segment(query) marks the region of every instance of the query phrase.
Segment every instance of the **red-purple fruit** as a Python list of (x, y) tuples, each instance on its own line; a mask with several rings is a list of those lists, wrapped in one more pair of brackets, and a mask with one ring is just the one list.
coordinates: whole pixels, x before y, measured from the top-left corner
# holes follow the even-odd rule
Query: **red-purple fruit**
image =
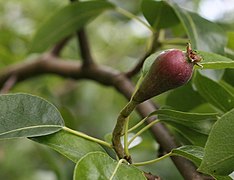
[(183, 85), (189, 81), (192, 75), (193, 71), (193, 67), (196, 63), (198, 65), (202, 58), (196, 53), (197, 52), (192, 51), (190, 44), (188, 44), (186, 52), (176, 49), (172, 49), (162, 52), (155, 60), (152, 65), (150, 69), (144, 78), (141, 84), (133, 96), (132, 100), (138, 103), (140, 103), (144, 101), (162, 93), (171, 89), (173, 89)]

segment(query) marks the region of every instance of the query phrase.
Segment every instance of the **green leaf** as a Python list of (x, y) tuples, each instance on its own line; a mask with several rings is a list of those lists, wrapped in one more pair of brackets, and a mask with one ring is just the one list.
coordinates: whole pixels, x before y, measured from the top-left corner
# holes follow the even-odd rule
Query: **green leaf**
[(223, 80), (219, 81), (220, 84), (234, 96), (234, 86), (230, 85), (230, 84)]
[(45, 100), (39, 97), (27, 94), (12, 94), (8, 95), (1, 95), (0, 98), (0, 138), (4, 138), (27, 137), (40, 136), (44, 135), (51, 134), (60, 130), (64, 125), (63, 119), (62, 118), (56, 107), (51, 104)]
[(198, 146), (204, 147), (207, 140), (208, 136), (207, 134), (201, 133), (191, 128), (186, 127), (188, 126), (181, 125), (177, 123), (171, 122), (165, 122), (169, 125), (170, 125), (175, 132), (174, 132), (175, 134), (178, 138), (183, 144), (190, 144)]
[(172, 150), (172, 155), (176, 155), (184, 157), (188, 159), (193, 162), (196, 166), (199, 166), (200, 165), (204, 155), (204, 149), (202, 147), (198, 146), (186, 145), (187, 146), (182, 146), (178, 148)]
[(214, 52), (220, 54), (224, 54), (224, 48), (226, 44), (226, 35), (225, 33), (218, 25), (203, 18), (197, 14), (193, 12), (190, 12), (182, 8), (175, 4), (171, 4), (171, 6), (174, 10), (184, 27), (191, 42), (191, 43), (195, 49), (211, 52)]
[(215, 113), (196, 113), (184, 112), (167, 109), (159, 109), (161, 110), (157, 110), (154, 112), (150, 114), (157, 114), (159, 120), (169, 123), (172, 122), (182, 125), (195, 130), (198, 132), (209, 135), (210, 130), (211, 126), (217, 119), (217, 114)]
[(66, 131), (62, 130), (58, 132), (45, 136), (30, 138), (32, 140), (42, 144), (46, 145), (62, 154), (74, 162), (77, 163), (79, 159), (85, 155), (90, 152), (98, 151), (102, 151), (104, 152), (103, 148), (98, 144), (94, 142), (85, 139), (72, 134)]
[(174, 11), (167, 2), (163, 1), (144, 0), (143, 0), (141, 5), (143, 14), (151, 26), (157, 30), (164, 28), (172, 27), (173, 26), (179, 23), (179, 20)]
[(203, 160), (199, 168), (199, 171), (212, 175), (224, 175), (222, 176), (228, 175), (232, 172), (234, 171), (234, 165), (233, 167), (234, 157), (234, 109), (232, 109), (221, 117), (214, 125), (211, 131), (205, 147), (205, 151)]
[(234, 96), (222, 86), (218, 83), (204, 76), (202, 76), (198, 71), (194, 80), (194, 83), (198, 91), (203, 98), (207, 100), (207, 102), (208, 102), (223, 112), (227, 112), (228, 111), (234, 107)]
[(189, 111), (205, 102), (198, 92), (193, 89), (192, 84), (190, 81), (189, 83), (170, 92), (167, 97), (166, 100), (166, 105), (171, 107), (176, 110), (183, 111)]
[[(142, 3), (142, 9), (143, 13), (147, 20), (151, 25), (153, 27), (157, 29), (170, 27), (174, 25), (178, 24), (178, 20), (180, 21), (184, 28), (194, 48), (200, 50), (211, 52), (214, 52), (220, 54), (224, 54), (224, 48), (227, 41), (225, 32), (216, 24), (205, 19), (193, 12), (188, 11), (184, 9), (173, 3), (162, 1), (144, 0)], [(206, 30), (209, 29), (209, 31)]]
[(234, 50), (229, 48), (225, 47), (224, 51), (225, 49), (225, 56), (230, 57), (228, 58), (234, 59)]
[(158, 51), (158, 52), (151, 54), (144, 62), (142, 69), (142, 76), (145, 76), (149, 70), (151, 66), (155, 60), (160, 54), (161, 52), (162, 54), (162, 51)]
[(229, 176), (223, 176), (213, 175), (213, 177), (217, 180), (232, 180), (234, 179)]
[(172, 126), (179, 134), (192, 144), (200, 146), (204, 146), (206, 142), (209, 133), (212, 125), (217, 119), (217, 114), (215, 113), (189, 113), (166, 109), (161, 109), (151, 113), (150, 117), (151, 116), (154, 115), (158, 115), (158, 119)]
[(234, 69), (225, 69), (225, 71), (223, 75), (223, 80), (224, 80), (228, 83), (234, 87), (234, 83), (233, 79), (234, 75)]
[[(187, 146), (182, 146), (178, 148), (172, 150), (172, 155), (182, 156), (183, 157), (188, 159), (194, 163), (197, 167), (200, 166), (201, 163), (204, 156), (204, 148), (203, 148), (199, 146), (185, 145)], [(213, 177), (217, 180), (232, 180), (232, 178), (228, 176), (223, 176), (213, 175)]]
[(201, 51), (198, 51), (199, 55), (201, 55), (203, 57), (203, 61), (202, 59), (201, 64), (202, 64), (204, 69), (219, 69), (230, 68), (234, 68), (234, 60), (231, 59), (224, 56), (213, 53)]
[(234, 32), (229, 32), (227, 33), (228, 37), (228, 40), (227, 47), (234, 50)]
[(122, 163), (119, 163), (115, 160), (110, 157), (105, 153), (98, 152), (94, 152), (88, 154), (78, 161), (78, 162), (75, 168), (74, 175), (74, 180), (78, 180), (83, 178), (86, 177), (86, 180), (137, 180), (146, 180), (146, 179), (142, 172), (133, 166)]
[(93, 0), (95, 1), (79, 2), (75, 2), (63, 8), (57, 12), (46, 21), (41, 26), (36, 33), (32, 41), (31, 46), (31, 52), (41, 52), (52, 46), (52, 45), (56, 43), (63, 38), (64, 38), (69, 35), (78, 30), (95, 18), (105, 10), (115, 7), (110, 3), (105, 1), (97, 1)]

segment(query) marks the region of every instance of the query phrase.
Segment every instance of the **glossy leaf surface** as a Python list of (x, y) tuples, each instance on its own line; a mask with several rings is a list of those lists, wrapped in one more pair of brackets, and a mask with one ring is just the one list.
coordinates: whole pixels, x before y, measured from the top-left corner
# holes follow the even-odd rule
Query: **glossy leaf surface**
[(142, 172), (133, 166), (128, 165), (123, 163), (118, 165), (118, 162), (113, 159), (106, 154), (105, 153), (97, 152), (93, 152), (95, 153), (90, 153), (85, 156), (79, 161), (78, 162), (75, 168), (74, 175), (74, 180), (78, 180), (84, 178), (82, 177), (86, 177), (86, 180), (101, 180), (99, 179), (106, 180), (110, 180), (108, 179), (117, 180), (146, 180)]
[(179, 23), (179, 20), (174, 11), (167, 2), (163, 1), (157, 1), (147, 0), (143, 0), (141, 5), (143, 14), (152, 27), (156, 29), (157, 30), (170, 27)]
[(172, 154), (175, 155), (181, 156), (186, 158), (190, 160), (197, 166), (199, 166), (203, 158), (204, 154), (204, 149), (202, 147), (196, 146), (186, 145), (188, 146), (183, 146), (172, 150)]
[[(227, 40), (224, 32), (218, 25), (203, 18), (197, 14), (193, 12), (188, 11), (182, 8), (175, 4), (171, 4), (171, 6), (174, 10), (183, 26), (186, 31), (190, 41), (194, 49), (203, 50), (203, 51), (212, 52), (220, 54), (224, 54), (224, 47), (226, 44)], [(206, 30), (209, 29), (209, 31)]]
[(223, 112), (227, 112), (228, 111), (234, 107), (234, 96), (228, 91), (220, 84), (204, 76), (202, 76), (198, 71), (194, 80), (194, 83), (200, 95), (205, 99), (211, 104)]
[(203, 146), (205, 145), (206, 141), (212, 125), (217, 119), (217, 114), (215, 113), (189, 113), (166, 109), (161, 109), (152, 113), (151, 115), (158, 115), (158, 119), (172, 126), (176, 131), (177, 132), (189, 142), (194, 145)]
[(50, 135), (32, 138), (30, 139), (32, 140), (42, 144), (46, 145), (62, 154), (74, 162), (77, 163), (79, 159), (85, 155), (90, 152), (100, 151), (104, 151), (102, 147), (98, 144), (94, 142), (85, 139), (74, 135), (70, 133), (63, 130), (60, 130), (60, 131)]
[(47, 101), (39, 97), (27, 94), (11, 94), (9, 95), (1, 95), (0, 98), (0, 138), (6, 138), (27, 137), (40, 136), (44, 135), (51, 134), (60, 130), (64, 125), (63, 119), (60, 114), (56, 107)]
[(229, 175), (230, 173), (234, 171), (234, 165), (233, 167), (234, 157), (234, 109), (233, 109), (223, 115), (214, 125), (211, 131), (205, 147), (205, 151), (203, 160), (199, 168), (199, 170), (205, 173), (213, 175)]
[[(169, 93), (166, 99), (166, 105), (171, 107), (176, 110), (183, 111), (189, 111), (194, 108), (204, 103), (204, 100), (196, 90), (195, 92), (192, 86), (192, 83), (189, 83), (185, 85), (174, 90)], [(182, 97), (184, 98), (181, 98)]]
[(213, 53), (201, 51), (198, 51), (198, 53), (203, 57), (203, 61), (202, 59), (201, 64), (202, 64), (204, 69), (219, 69), (230, 68), (234, 68), (234, 60), (231, 59), (221, 55)]
[(217, 119), (217, 114), (215, 113), (194, 113), (184, 112), (167, 109), (161, 109), (156, 111), (152, 114), (157, 114), (159, 120), (167, 122), (172, 122), (189, 127), (197, 131), (198, 132), (206, 134), (209, 134), (210, 130), (210, 125), (214, 123)]
[[(170, 27), (180, 22), (183, 26), (185, 30), (194, 49), (202, 50), (209, 52), (214, 52), (220, 54), (224, 54), (224, 48), (226, 44), (227, 40), (225, 33), (218, 25), (203, 18), (196, 13), (187, 10), (182, 8), (176, 4), (171, 2), (159, 1), (148, 0), (144, 0), (142, 4), (142, 9), (143, 13), (147, 20), (151, 25), (153, 27), (157, 29)], [(209, 31), (206, 30), (209, 29)]]

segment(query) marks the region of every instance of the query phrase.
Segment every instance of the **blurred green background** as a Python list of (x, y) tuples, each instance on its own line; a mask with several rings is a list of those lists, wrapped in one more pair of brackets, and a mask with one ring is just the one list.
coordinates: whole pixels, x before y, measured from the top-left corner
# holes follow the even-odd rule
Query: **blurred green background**
[[(45, 75), (33, 78), (16, 85), (11, 92), (24, 92), (29, 93), (43, 97), (54, 104), (60, 111), (68, 127), (79, 130), (93, 136), (104, 139), (105, 135), (111, 132), (114, 126), (118, 113), (127, 102), (125, 98), (110, 87), (105, 87), (94, 82), (88, 81), (81, 81), (77, 82), (70, 79), (65, 79), (52, 75)], [(144, 53), (149, 42), (150, 32), (143, 26), (137, 22), (122, 16), (114, 12), (106, 12), (97, 18), (88, 25), (87, 29), (93, 55), (97, 62), (108, 65), (123, 71), (130, 69)], [(8, 1), (0, 1), (0, 69), (12, 64), (19, 63), (22, 61), (32, 61), (38, 54), (28, 54), (30, 42), (36, 30), (44, 20), (53, 14), (53, 12), (69, 3), (68, 1), (60, 0), (42, 0), (38, 1), (24, 0), (12, 0)], [(74, 164), (61, 155), (53, 151), (48, 148), (26, 139), (17, 139), (13, 140), (0, 140), (0, 179), (13, 180), (61, 180), (72, 179), (72, 176)], [(196, 0), (192, 1), (176, 0), (183, 6), (199, 13), (210, 20), (228, 23), (234, 19), (233, 13), (229, 13), (234, 7), (225, 5), (219, 1), (211, 1), (217, 6), (211, 7), (208, 1), (202, 1)], [(156, 157), (159, 146), (152, 138), (150, 132), (147, 132), (142, 135), (144, 140), (139, 146), (132, 148), (131, 152), (135, 161), (139, 161), (148, 160)], [(170, 160), (166, 159), (159, 163), (145, 167), (145, 170), (158, 175), (167, 180), (178, 180), (182, 178)], [(111, 0), (117, 5), (143, 18), (140, 12), (140, 0), (129, 1), (121, 0)], [(65, 59), (72, 59), (79, 60), (80, 58), (76, 39), (74, 37), (63, 51), (62, 56)], [(169, 93), (166, 93), (154, 99), (158, 104), (165, 105), (165, 99)], [(183, 30), (176, 26), (174, 33), (184, 36)], [(138, 115), (134, 114), (132, 124), (139, 119)], [(216, 11), (218, 6), (220, 9), (219, 14), (213, 12)], [(206, 110), (211, 110), (208, 106)]]

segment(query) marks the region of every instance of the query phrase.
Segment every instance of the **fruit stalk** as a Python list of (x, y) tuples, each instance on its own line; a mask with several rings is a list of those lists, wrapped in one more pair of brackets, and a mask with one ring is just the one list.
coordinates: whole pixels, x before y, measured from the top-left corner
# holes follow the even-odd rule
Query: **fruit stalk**
[(123, 109), (120, 113), (118, 117), (116, 125), (113, 131), (112, 138), (113, 147), (117, 154), (120, 159), (125, 159), (131, 163), (131, 158), (129, 154), (125, 152), (120, 139), (127, 120), (132, 112), (138, 104), (142, 103), (146, 100), (158, 95), (171, 89), (176, 88), (185, 84), (190, 80), (193, 72), (193, 68), (195, 64), (201, 66), (199, 63), (202, 59), (196, 52), (191, 49), (191, 45), (188, 43), (186, 50), (186, 52), (176, 49), (172, 49), (162, 52), (155, 60), (151, 66), (150, 69), (143, 79), (140, 85), (133, 95), (131, 99), (127, 105)]
[(120, 159), (125, 159), (129, 162), (131, 163), (131, 157), (124, 152), (124, 149), (121, 143), (121, 139), (120, 139), (123, 133), (123, 130), (129, 117), (129, 116), (131, 113), (135, 108), (137, 104), (136, 102), (130, 100), (128, 104), (122, 109), (117, 119), (117, 122), (115, 127), (113, 131), (112, 137), (112, 141), (114, 149)]

